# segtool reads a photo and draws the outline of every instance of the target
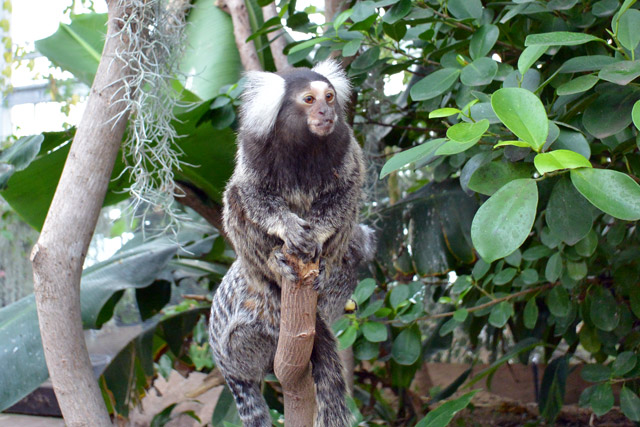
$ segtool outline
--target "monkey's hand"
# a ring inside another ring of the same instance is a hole
[[[288,253],[298,258],[305,263],[312,260],[316,260],[319,255],[322,248],[315,238],[314,234],[311,229],[311,225],[306,221],[294,215],[292,215],[285,223],[283,239]]]
[[[293,282],[298,282],[298,276],[296,272],[292,266],[288,262],[284,253],[281,248],[275,248],[272,252],[269,258],[268,263],[269,268],[284,279]]]

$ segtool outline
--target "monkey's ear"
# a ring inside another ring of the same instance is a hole
[[[246,80],[243,93],[241,97],[243,101],[242,105],[240,109],[241,115],[241,125],[243,130],[256,134],[265,134],[271,131],[275,123],[285,95],[285,80],[280,76],[274,73],[255,71],[250,71],[245,74]]]
[[[347,77],[345,72],[337,61],[329,59],[315,65],[312,70],[317,73],[322,75],[328,79],[336,90],[338,96],[338,100],[343,107],[346,107],[350,100],[351,90],[351,85]]]

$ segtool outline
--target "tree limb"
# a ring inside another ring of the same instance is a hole
[[[281,308],[280,331],[274,363],[274,371],[282,386],[284,398],[284,410],[287,426],[296,427],[314,426],[315,398],[314,384],[311,373],[310,358],[314,343],[317,300],[317,293],[313,288],[313,283],[318,274],[318,262],[305,264],[296,258],[287,256],[289,262],[292,266],[300,279],[297,283],[287,280],[283,280],[281,293]]]
[[[284,38],[284,30],[277,32],[276,31],[267,33],[267,37],[270,43],[270,48],[277,71],[281,71],[290,68],[286,55],[284,55],[284,49],[286,46],[286,41]],[[265,22],[274,17],[278,17],[275,2],[273,2],[262,8],[264,22]]]
[[[112,426],[92,368],[83,334],[80,304],[80,281],[84,259],[97,221],[127,122],[128,113],[121,114],[126,105],[118,101],[125,92],[124,83],[128,70],[124,64],[115,62],[115,52],[123,49],[122,39],[114,35],[119,31],[125,12],[117,0],[108,0],[109,23],[105,46],[85,110],[72,144],[69,154],[40,236],[31,254],[34,276],[34,290],[45,357],[56,396],[66,424],[70,426]],[[110,121],[113,117],[120,117],[116,122]]]
[[[176,197],[175,200],[183,205],[192,209],[204,218],[209,224],[213,225],[228,242],[230,242],[225,233],[222,221],[222,206],[211,199],[199,189],[186,182],[180,181],[176,183],[179,185],[182,195],[181,197]]]
[[[262,66],[258,58],[256,49],[253,41],[245,41],[251,36],[252,31],[244,0],[226,0],[226,6],[227,6],[233,22],[235,40],[243,66],[246,71],[262,71]]]

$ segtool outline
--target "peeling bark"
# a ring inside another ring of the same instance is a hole
[[[112,426],[111,422],[93,371],[84,339],[80,307],[80,281],[84,259],[97,221],[127,122],[128,114],[122,114],[117,122],[109,121],[124,111],[125,104],[118,101],[125,92],[123,80],[129,70],[115,59],[115,51],[123,49],[121,38],[114,36],[120,28],[118,23],[125,13],[116,0],[109,0],[108,5],[109,24],[105,46],[83,117],[79,125],[39,239],[33,249],[31,256],[34,274],[34,290],[45,357],[56,396],[66,424],[70,426]]]

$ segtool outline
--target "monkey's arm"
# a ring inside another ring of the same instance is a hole
[[[228,209],[233,212],[233,217],[244,217],[254,225],[265,233],[279,238],[294,252],[308,256],[313,256],[317,250],[317,243],[312,239],[311,228],[308,222],[302,219],[289,209],[288,205],[284,198],[276,193],[265,188],[246,182],[230,186],[226,196]]]

